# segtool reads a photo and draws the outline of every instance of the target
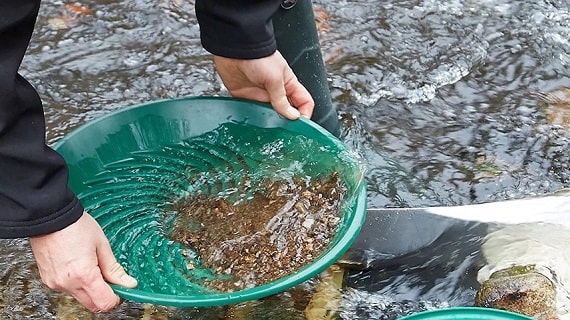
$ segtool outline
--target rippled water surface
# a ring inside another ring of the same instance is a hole
[[[383,0],[323,1],[315,1],[324,24],[321,39],[334,102],[342,115],[343,139],[364,156],[368,165],[369,208],[464,205],[546,194],[570,186],[570,92],[570,15],[570,3],[566,0],[532,0],[528,1],[466,0],[441,1]],[[201,48],[192,1],[168,0],[141,1],[85,0],[70,7],[67,2],[44,0],[34,37],[21,71],[37,88],[44,100],[49,143],[53,143],[79,125],[125,106],[156,99],[193,95],[227,95],[213,69],[210,55]],[[388,319],[417,310],[472,303],[478,236],[462,239],[448,239],[407,258],[355,273],[349,277],[341,314],[342,319]],[[83,315],[80,310],[41,285],[26,243],[20,240],[0,241],[0,319],[44,319],[63,314]],[[277,319],[287,314],[292,319],[303,318],[290,292],[260,303],[210,310],[158,310],[134,303],[124,303],[111,315],[103,315],[96,318],[141,318],[143,313],[160,317],[213,319],[238,315],[238,319],[253,319],[260,314],[270,318],[279,304]],[[554,94],[562,99],[549,99]],[[78,9],[77,4],[90,10]]]

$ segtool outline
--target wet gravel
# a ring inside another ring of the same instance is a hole
[[[206,282],[205,286],[222,291],[231,291],[259,286],[280,278],[298,270],[318,257],[327,247],[334,236],[341,219],[339,212],[346,190],[336,174],[326,177],[301,178],[295,177],[289,180],[265,181],[259,190],[254,193],[251,198],[234,203],[223,198],[200,195],[188,197],[176,205],[178,213],[170,238],[191,248],[200,255],[204,266],[213,269],[217,275],[227,275]],[[195,265],[189,263],[188,268],[193,269]]]

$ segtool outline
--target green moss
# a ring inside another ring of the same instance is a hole
[[[493,279],[505,277],[515,276],[520,275],[527,274],[531,272],[536,272],[535,265],[528,265],[520,266],[516,265],[509,268],[504,269],[497,271],[492,274],[490,278]]]

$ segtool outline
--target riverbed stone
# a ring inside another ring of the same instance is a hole
[[[549,320],[558,319],[556,308],[556,290],[552,281],[542,274],[536,271],[533,265],[515,266],[494,272],[488,280],[482,283],[476,295],[475,300],[477,306],[487,307],[501,309],[523,314],[536,318],[538,320]]]

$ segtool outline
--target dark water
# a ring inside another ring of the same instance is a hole
[[[343,117],[343,139],[366,158],[368,164],[369,206],[376,208],[389,206],[408,207],[473,204],[545,194],[570,186],[570,133],[566,116],[568,104],[543,103],[540,95],[570,86],[570,3],[566,0],[497,1],[493,0],[415,1],[345,0],[314,2],[329,14],[328,31],[321,33],[322,47],[326,58],[334,102]],[[211,58],[200,46],[192,1],[164,0],[144,1],[92,0],[79,3],[93,10],[92,14],[78,14],[65,8],[63,1],[45,0],[35,35],[21,71],[37,88],[44,99],[49,142],[53,143],[79,125],[125,106],[156,99],[192,95],[225,95],[211,63]],[[417,310],[453,305],[470,305],[474,292],[473,274],[478,237],[448,239],[409,257],[352,275],[349,279],[341,318],[388,319]],[[0,319],[55,318],[59,296],[41,286],[26,242],[0,241]],[[263,303],[231,309],[167,311],[170,317],[219,318],[238,312],[244,320],[260,314],[268,315],[275,304],[284,306],[280,315],[289,314],[291,319],[303,318],[286,294]],[[144,307],[135,303],[124,303],[110,318],[140,318]],[[74,17],[66,29],[57,29],[65,15]]]

